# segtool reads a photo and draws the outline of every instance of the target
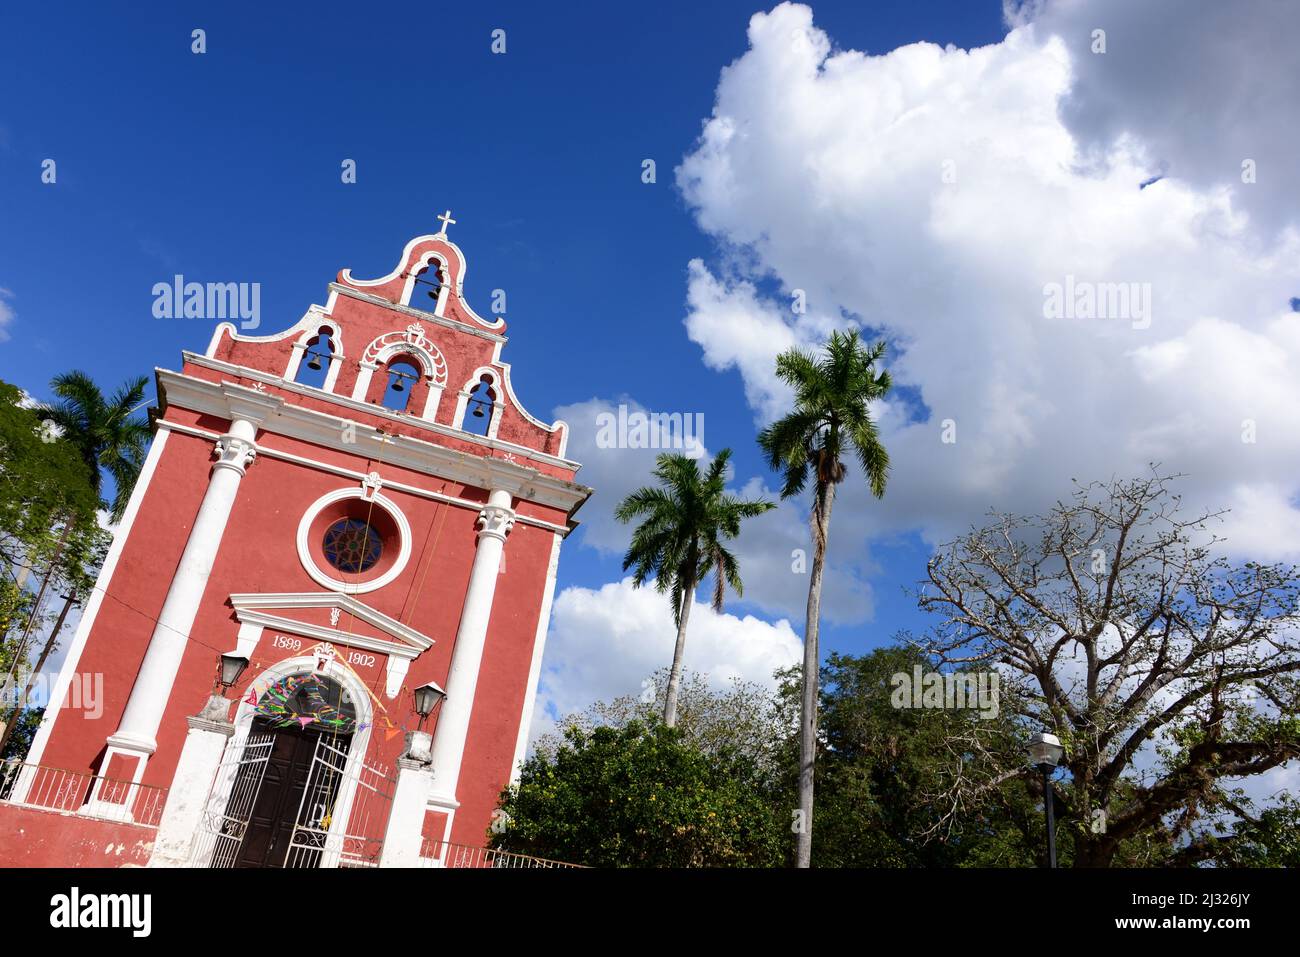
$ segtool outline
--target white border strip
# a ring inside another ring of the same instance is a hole
[[[121,553],[130,535],[134,522],[163,452],[170,429],[166,422],[160,420],[149,451],[131,495],[122,520],[116,531],[91,595],[85,606],[72,642],[49,697],[45,714],[26,759],[27,764],[39,764],[45,747],[60,713],[71,680],[76,671],[90,632],[94,625],[98,612],[111,581]],[[20,803],[27,796],[25,791],[12,799]]]
[[[359,481],[366,479],[368,474],[300,456],[260,444],[257,449],[258,456],[276,459]],[[458,507],[479,511],[485,506],[486,502],[476,502],[381,478],[383,487],[419,497],[430,499]],[[219,433],[178,423],[167,423],[166,428],[189,436],[212,441],[221,437]],[[516,513],[516,522],[533,526],[567,536],[571,528]]]

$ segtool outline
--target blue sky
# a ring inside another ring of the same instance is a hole
[[[108,387],[207,345],[211,321],[153,319],[151,288],[181,272],[188,280],[261,283],[262,333],[294,323],[342,266],[363,277],[388,273],[408,238],[433,231],[448,206],[469,265],[466,296],[485,313],[492,289],[506,290],[515,391],[533,414],[569,418],[582,478],[598,490],[564,552],[539,702],[549,716],[630,690],[672,655],[667,611],[619,584],[624,532],[608,519],[614,502],[648,475],[653,455],[596,449],[594,417],[624,401],[657,412],[705,413],[705,446],[735,449],[735,487],[774,495],[752,437],[786,401],[771,374],[775,354],[789,344],[815,348],[830,330],[857,321],[886,336],[896,392],[879,410],[894,469],[886,499],[876,503],[852,476],[836,501],[823,635],[825,649],[860,653],[924,622],[904,590],[922,576],[930,549],[996,509],[1032,514],[1071,492],[1070,481],[1141,475],[1152,461],[1180,474],[1187,508],[1230,509],[1219,529],[1231,558],[1300,560],[1300,343],[1292,301],[1300,291],[1300,135],[1295,9],[1277,9],[1277,21],[1211,5],[1186,18],[1179,0],[1028,3],[1005,23],[998,1],[949,3],[700,4],[493,6],[486,14],[439,7],[409,25],[393,10],[317,2],[308,17],[284,4],[136,5],[130,19],[93,5],[9,6],[0,21],[0,376],[40,395],[54,373],[82,367]],[[808,544],[804,503],[789,504],[750,523],[738,546],[749,591],[723,618],[693,615],[686,664],[720,677],[762,678],[797,656],[807,579],[791,571],[791,550]],[[1144,317],[1049,318],[1046,290],[1070,281],[1135,284],[1149,293]],[[58,183],[41,184],[42,160],[57,161]],[[194,28],[207,30],[207,53],[190,53]],[[344,159],[357,161],[357,184],[340,182]],[[807,292],[807,314],[789,309],[793,289]],[[491,53],[492,30],[506,30],[506,54]],[[641,182],[643,160],[657,162],[657,183]]]
[[[745,28],[755,3],[664,3],[651,9],[602,4],[498,5],[482,13],[444,4],[409,26],[391,11],[324,2],[306,16],[284,4],[250,3],[136,5],[129,16],[97,4],[8,5],[0,22],[0,177],[0,286],[13,316],[0,343],[0,376],[42,397],[53,374],[83,368],[107,387],[157,366],[177,368],[181,349],[203,350],[212,322],[153,319],[151,287],[177,273],[197,281],[261,282],[264,334],[294,323],[341,266],[363,277],[388,272],[408,237],[435,230],[434,215],[449,206],[458,221],[451,233],[469,257],[467,297],[485,312],[490,289],[506,289],[516,390],[535,414],[595,397],[630,397],[652,409],[706,411],[709,449],[732,445],[741,480],[763,473],[752,439],[756,427],[737,372],[709,370],[684,330],[687,260],[716,258],[715,242],[697,228],[672,175],[710,113],[720,69],[746,50]],[[1003,33],[998,2],[907,3],[819,3],[817,20],[839,43],[876,53],[919,39],[969,46],[998,41]],[[914,619],[900,589],[923,569],[924,548],[906,538],[874,552],[875,621],[828,631],[828,646],[857,652]],[[559,586],[596,586],[618,578],[617,557],[582,545],[580,537],[565,550]],[[491,30],[506,29],[506,55],[490,53]],[[340,183],[340,162],[357,160],[358,182]],[[194,27],[207,30],[207,53],[189,51]],[[640,182],[645,157],[658,163],[658,183]],[[57,184],[41,183],[41,162],[57,162]]]

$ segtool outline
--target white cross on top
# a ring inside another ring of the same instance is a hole
[[[438,234],[446,238],[448,226],[457,222],[455,219],[452,218],[449,208],[443,215],[435,217],[437,219],[443,224]]]

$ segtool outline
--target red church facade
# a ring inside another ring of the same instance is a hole
[[[245,336],[233,324],[220,325],[204,355],[186,353],[180,372],[158,370],[154,442],[94,593],[89,599],[20,779],[2,812],[25,815],[21,831],[0,812],[0,848],[12,862],[66,866],[93,862],[101,844],[121,846],[123,822],[137,839],[130,860],[155,866],[397,866],[438,862],[447,845],[483,846],[500,792],[524,757],[561,546],[590,490],[575,482],[578,464],[565,458],[566,424],[540,422],[518,403],[502,353],[506,323],[479,317],[462,298],[466,263],[442,231],[410,241],[390,275],[366,281],[340,271],[324,306],[312,306],[297,324],[274,336]],[[222,653],[248,663],[226,698],[212,698]],[[422,687],[445,691],[445,699],[422,726],[414,695]],[[83,684],[103,677],[96,708],[70,707]],[[42,814],[58,813],[60,837],[42,836]]]

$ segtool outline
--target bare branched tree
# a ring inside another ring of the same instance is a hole
[[[1003,673],[1003,713],[1014,713],[1028,733],[1044,729],[1055,732],[1066,746],[1063,779],[1056,788],[1077,866],[1109,866],[1120,850],[1152,844],[1179,849],[1165,861],[1192,864],[1222,852],[1238,824],[1252,820],[1251,804],[1236,783],[1300,757],[1300,722],[1297,717],[1300,641],[1297,570],[1293,566],[1230,562],[1215,553],[1219,540],[1209,530],[1217,514],[1184,515],[1173,477],[1154,469],[1149,477],[1083,485],[1044,516],[1028,518],[1002,514],[944,547],[930,563],[919,604],[943,619],[923,644],[927,651],[946,664],[986,663]],[[953,742],[951,788],[935,798],[946,822],[1018,776],[1032,788],[1023,753],[1004,736],[981,739]]]

